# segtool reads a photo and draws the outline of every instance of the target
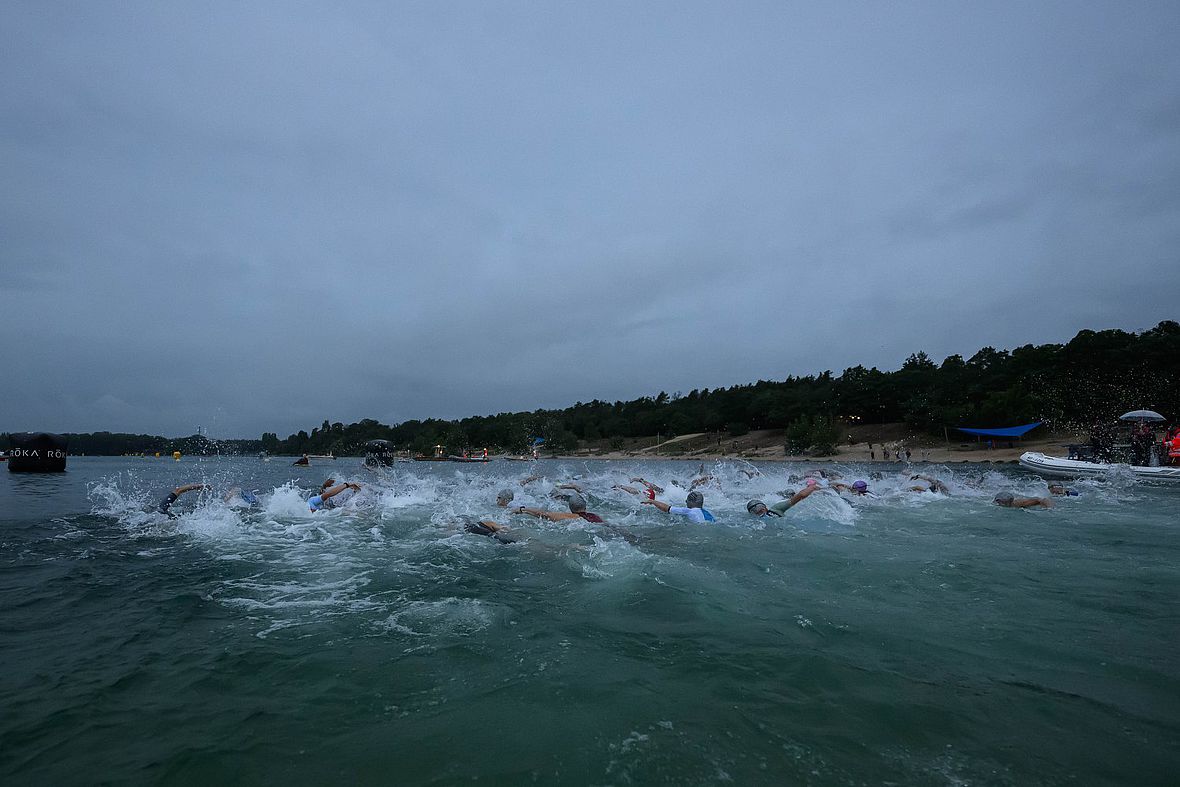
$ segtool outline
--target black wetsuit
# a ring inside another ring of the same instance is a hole
[[[515,543],[515,540],[503,535],[496,531],[479,522],[467,522],[465,525],[465,530],[470,533],[490,537],[503,544],[508,544]]]
[[[163,514],[170,514],[169,510],[172,504],[178,499],[178,495],[174,492],[170,492],[158,506],[158,511]]]

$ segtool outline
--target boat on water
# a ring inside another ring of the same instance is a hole
[[[491,461],[486,447],[479,451],[471,452],[465,449],[461,455],[451,455],[447,458],[452,462],[473,463],[485,463]]]
[[[446,455],[442,445],[435,445],[432,455],[419,454],[412,457],[413,461],[426,461],[441,462],[450,461],[450,457]]]
[[[1058,478],[1086,478],[1128,473],[1136,479],[1180,483],[1180,451],[1172,441],[1180,432],[1176,430],[1159,444],[1150,424],[1166,421],[1165,417],[1152,410],[1141,409],[1128,412],[1119,417],[1119,421],[1131,424],[1130,443],[1115,447],[1109,430],[1096,430],[1089,444],[1069,445],[1069,457],[1052,457],[1039,452],[1026,452],[1018,459],[1021,466],[1044,476]],[[1119,462],[1119,458],[1132,460]]]
[[[1057,478],[1086,478],[1099,477],[1112,474],[1129,473],[1138,479],[1180,483],[1180,466],[1142,466],[1119,463],[1105,463],[1086,460],[1048,456],[1040,452],[1026,452],[1019,458],[1019,464],[1025,468],[1046,477]]]
[[[332,453],[325,455],[317,455],[311,454],[307,455],[307,458],[313,460],[333,460],[336,458]]]

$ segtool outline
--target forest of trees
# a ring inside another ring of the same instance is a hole
[[[328,422],[280,440],[274,432],[262,435],[263,448],[274,453],[358,453],[363,442],[375,438],[389,439],[396,447],[425,452],[438,443],[455,452],[467,447],[522,452],[536,435],[545,438],[548,449],[571,451],[579,442],[718,431],[738,436],[754,429],[786,428],[788,441],[803,446],[836,437],[840,422],[877,423],[903,422],[916,429],[940,434],[945,426],[1008,426],[1044,420],[1049,428],[1087,428],[1097,421],[1113,419],[1128,409],[1151,407],[1172,418],[1180,416],[1180,324],[1169,320],[1139,334],[1119,330],[1081,331],[1068,344],[1027,345],[1008,351],[985,347],[967,359],[955,354],[936,363],[923,352],[913,353],[898,370],[890,372],[859,366],[832,373],[671,394],[662,393],[629,401],[577,403],[564,409],[476,416],[454,421],[428,419],[387,426],[368,419],[349,425]]]
[[[1082,330],[1068,344],[1027,345],[1008,351],[985,347],[967,359],[955,354],[936,363],[923,352],[913,353],[898,370],[887,372],[858,366],[832,373],[671,394],[665,392],[625,402],[590,401],[562,409],[468,417],[460,420],[413,420],[390,426],[368,419],[349,425],[325,420],[319,427],[280,439],[275,433],[264,433],[260,440],[210,441],[200,435],[174,440],[151,436],[110,434],[70,435],[70,453],[107,454],[180,450],[186,454],[270,452],[276,454],[360,454],[365,441],[376,438],[389,440],[398,448],[426,452],[437,443],[456,453],[466,447],[523,453],[534,437],[545,437],[547,448],[568,452],[584,440],[620,443],[627,438],[720,431],[736,437],[754,429],[785,428],[787,441],[799,448],[836,438],[841,423],[905,423],[915,429],[941,434],[943,427],[968,426],[994,427],[1044,421],[1049,428],[1086,429],[1096,422],[1114,419],[1125,410],[1147,407],[1173,418],[1180,416],[1180,324],[1169,320],[1141,333]]]

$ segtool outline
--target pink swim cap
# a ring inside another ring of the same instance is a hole
[[[806,479],[806,486],[817,486],[818,484],[817,480],[812,478],[808,478],[810,479]]]

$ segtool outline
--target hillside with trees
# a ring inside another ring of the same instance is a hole
[[[664,392],[627,401],[583,401],[563,409],[476,416],[455,420],[410,420],[390,427],[369,418],[349,425],[326,420],[318,427],[280,439],[276,433],[264,433],[259,440],[211,441],[200,435],[176,439],[142,435],[101,433],[69,435],[71,453],[112,454],[180,451],[189,454],[269,452],[273,454],[360,454],[366,440],[387,439],[400,449],[427,453],[438,443],[455,453],[466,447],[523,453],[536,437],[544,438],[547,450],[571,451],[584,441],[619,448],[625,441],[659,435],[665,439],[692,433],[712,433],[735,439],[753,430],[783,429],[788,450],[820,452],[835,443],[848,425],[903,423],[914,431],[941,434],[944,427],[967,426],[997,427],[1044,421],[1047,428],[1085,431],[1095,422],[1111,421],[1123,411],[1147,406],[1173,419],[1180,417],[1180,323],[1165,321],[1142,333],[1082,330],[1066,344],[1026,345],[1008,351],[986,346],[968,358],[953,354],[938,363],[919,350],[908,357],[899,370],[887,371],[859,366],[820,374],[669,394]]]
[[[845,424],[904,423],[916,430],[940,435],[945,426],[1007,426],[1043,420],[1048,428],[1086,430],[1095,422],[1112,420],[1125,410],[1148,406],[1172,418],[1180,416],[1180,323],[1166,321],[1142,333],[1082,330],[1067,344],[1026,345],[1008,351],[986,346],[967,359],[955,354],[937,363],[923,351],[910,355],[899,370],[885,371],[856,365],[835,376],[828,370],[821,374],[671,394],[664,392],[628,401],[582,401],[564,409],[477,416],[456,420],[412,420],[390,427],[369,419],[350,425],[325,421],[319,427],[280,440],[274,432],[262,435],[262,447],[274,453],[357,453],[365,440],[388,439],[398,447],[426,453],[437,443],[455,452],[467,446],[522,453],[534,437],[545,437],[547,449],[570,452],[582,441],[609,441],[617,447],[629,438],[711,432],[736,437],[757,429],[785,429],[788,444],[797,451],[837,441]]]

